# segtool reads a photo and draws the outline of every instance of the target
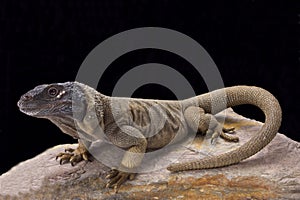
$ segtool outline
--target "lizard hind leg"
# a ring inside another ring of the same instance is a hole
[[[239,142],[239,137],[228,135],[234,132],[234,128],[231,128],[227,129],[222,126],[222,124],[217,121],[214,115],[205,112],[202,108],[194,106],[192,106],[187,108],[184,112],[184,116],[187,123],[190,127],[191,128],[195,131],[201,132],[206,134],[211,135],[211,143],[214,145],[218,137],[220,137],[225,140],[227,141],[234,142]]]

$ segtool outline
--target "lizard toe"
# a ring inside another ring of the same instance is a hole
[[[119,172],[117,169],[114,168],[112,169],[108,172],[108,175],[104,178],[109,179],[114,178]]]
[[[215,145],[217,140],[222,133],[222,129],[218,128],[213,129],[215,130],[210,130],[210,132],[212,132],[211,140],[211,144]]]
[[[89,161],[92,160],[88,157],[90,157],[90,153],[89,155],[88,151],[80,151],[76,149],[75,150],[71,148],[67,148],[66,150],[65,148],[65,152],[57,154],[56,159],[57,161],[59,158],[59,162],[62,166],[62,164],[71,163],[72,167],[83,160]]]
[[[239,141],[239,137],[230,135],[227,134],[229,133],[222,132],[220,136],[221,138],[229,142],[238,142]]]
[[[69,161],[71,164],[73,166],[83,160],[83,159],[82,155],[78,154],[74,154],[76,155],[71,156],[69,160]]]
[[[206,132],[211,133],[212,133],[211,142],[211,144],[215,145],[218,138],[220,137],[225,140],[229,142],[237,142],[239,141],[239,137],[230,135],[228,134],[232,134],[235,133],[235,128],[231,127],[232,128],[225,128],[220,126],[222,125],[218,125],[214,130],[210,130],[210,129]]]
[[[234,127],[226,128],[223,127],[222,131],[225,133],[232,134],[236,133],[235,132],[235,128]]]
[[[59,159],[60,159],[59,162],[61,165],[69,162],[70,158],[75,154],[67,153],[60,153],[56,156],[56,160]]]
[[[123,172],[116,169],[112,169],[107,173],[109,173],[106,177],[106,179],[110,179],[109,180],[106,185],[107,188],[115,188],[113,189],[117,192],[121,185],[128,180],[133,180],[136,174],[135,173]]]

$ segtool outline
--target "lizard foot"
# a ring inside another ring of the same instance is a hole
[[[60,164],[71,163],[72,167],[73,166],[83,160],[89,161],[89,157],[90,155],[88,151],[84,148],[81,148],[80,146],[76,149],[69,148],[65,149],[65,152],[61,153],[60,153],[56,156],[56,160],[59,159],[60,159]]]
[[[106,186],[108,188],[114,188],[115,192],[117,192],[119,188],[122,184],[128,180],[133,180],[137,174],[128,172],[123,172],[113,168],[109,171],[107,177],[106,175],[106,179],[110,179],[109,180]]]
[[[237,142],[239,141],[239,137],[230,135],[228,134],[232,134],[236,132],[234,131],[235,129],[234,127],[228,128],[224,128],[224,126],[220,135],[220,137],[227,141],[232,142]]]
[[[239,137],[230,135],[228,134],[232,134],[234,133],[234,129],[233,127],[231,128],[227,128],[229,129],[222,127],[220,126],[222,125],[217,125],[217,127],[213,130],[209,129],[208,132],[208,133],[212,133],[211,143],[214,144],[215,144],[217,139],[219,136],[223,139],[230,142],[237,142],[239,141]]]

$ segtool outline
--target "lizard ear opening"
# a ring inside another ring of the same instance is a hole
[[[72,105],[72,109],[73,117],[75,120],[82,121],[84,118],[86,114],[86,106],[84,102],[80,101],[75,101],[77,102],[73,102]]]
[[[84,95],[84,93],[80,87],[76,84],[72,85],[72,91],[71,95],[72,101],[72,109],[73,119],[77,121],[83,121],[84,118],[86,114],[87,110],[87,103],[86,99]]]

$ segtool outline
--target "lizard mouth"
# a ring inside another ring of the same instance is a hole
[[[40,111],[33,108],[20,108],[20,111],[26,114],[31,116],[35,116],[39,114],[40,112]]]
[[[33,116],[37,116],[42,115],[43,111],[51,109],[52,106],[48,105],[45,105],[41,107],[41,105],[37,106],[37,105],[31,102],[27,102],[20,100],[20,102],[19,100],[17,104],[18,106],[20,111],[28,115]]]

